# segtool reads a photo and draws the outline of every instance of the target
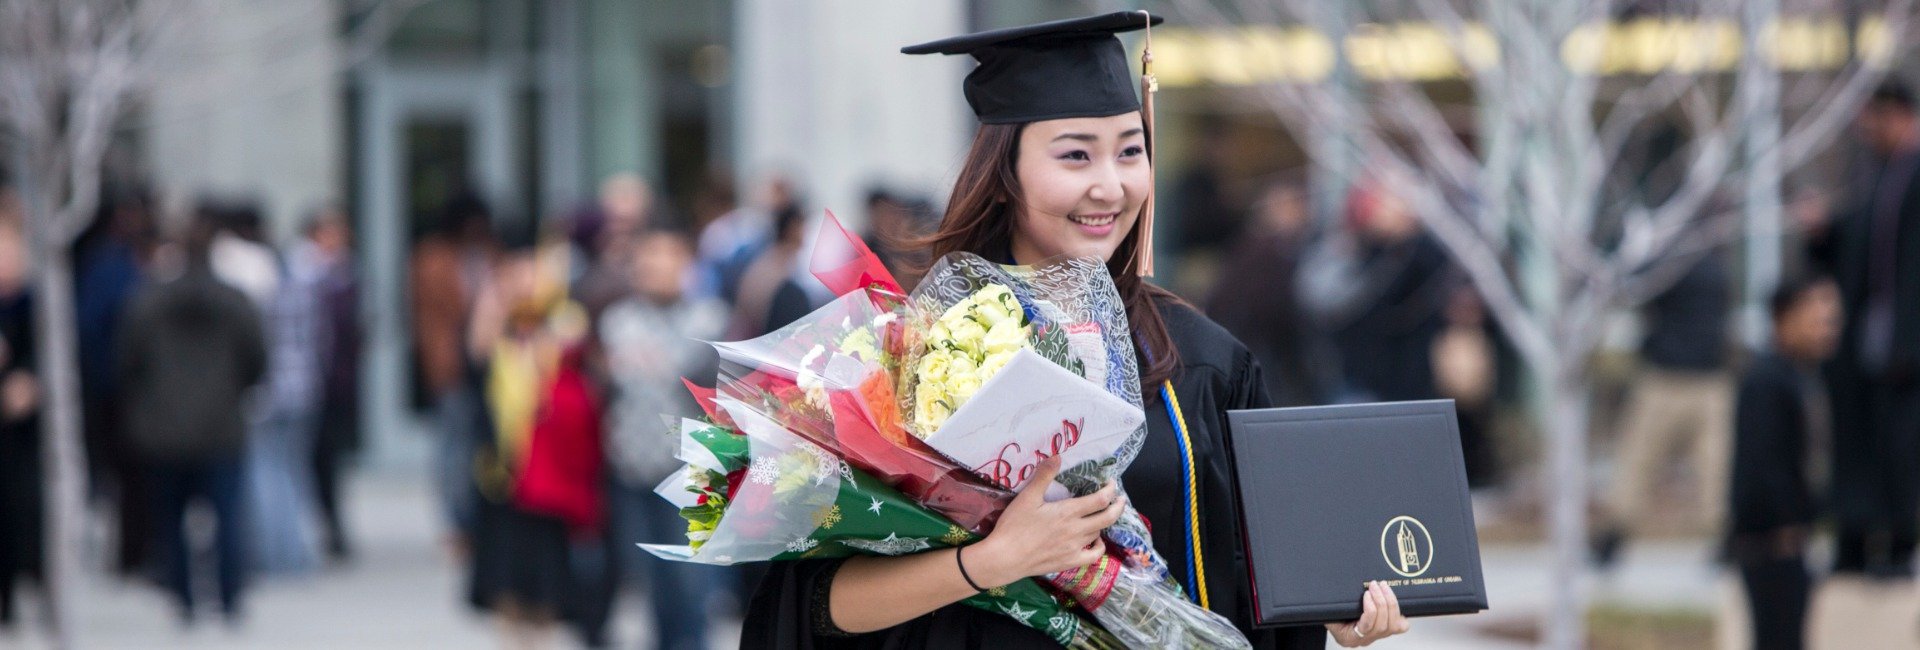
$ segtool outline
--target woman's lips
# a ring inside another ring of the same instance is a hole
[[[1106,213],[1082,214],[1070,214],[1067,218],[1078,226],[1083,233],[1091,237],[1104,237],[1112,232],[1117,222],[1119,212],[1108,212]]]

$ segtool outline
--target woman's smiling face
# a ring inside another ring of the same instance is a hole
[[[1015,262],[1029,265],[1056,256],[1087,257],[1108,260],[1131,230],[1151,189],[1151,174],[1140,113],[1136,112],[1107,117],[1048,120],[1028,124],[1021,132],[1015,166],[1020,189],[1011,247]]]

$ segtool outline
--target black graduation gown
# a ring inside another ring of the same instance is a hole
[[[1270,405],[1260,368],[1245,347],[1225,330],[1187,305],[1166,301],[1159,306],[1181,356],[1181,370],[1172,382],[1196,448],[1204,551],[1211,609],[1230,618],[1245,632],[1250,632],[1251,610],[1243,551],[1224,446],[1226,410]],[[957,603],[890,629],[853,637],[819,636],[823,622],[815,620],[828,593],[826,586],[839,560],[775,562],[749,602],[741,643],[741,648],[861,648],[1006,649],[1059,647],[1047,637],[1006,618]],[[1150,520],[1155,546],[1173,567],[1176,578],[1185,581],[1184,543],[1179,535],[1179,446],[1156,386],[1143,387],[1149,426],[1147,440],[1140,456],[1121,478],[1135,507]],[[1254,648],[1325,648],[1327,632],[1319,625],[1250,633]]]
[[[1172,380],[1176,399],[1193,442],[1199,492],[1202,551],[1210,609],[1231,619],[1258,649],[1325,648],[1328,636],[1323,626],[1317,625],[1254,631],[1251,627],[1252,611],[1245,550],[1240,529],[1225,439],[1228,410],[1269,407],[1271,402],[1260,366],[1245,346],[1220,326],[1188,305],[1163,300],[1159,308],[1180,355],[1180,370]],[[1121,478],[1134,507],[1148,519],[1156,548],[1172,568],[1176,580],[1187,584],[1184,538],[1181,529],[1180,446],[1158,386],[1142,386],[1149,432],[1142,452]]]

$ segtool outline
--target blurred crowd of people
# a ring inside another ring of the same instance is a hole
[[[1646,323],[1638,373],[1629,390],[1618,427],[1611,488],[1602,501],[1592,555],[1601,568],[1613,565],[1627,538],[1647,525],[1660,487],[1679,465],[1694,478],[1689,492],[1704,520],[1724,534],[1716,557],[1738,573],[1751,629],[1731,633],[1758,648],[1798,648],[1813,645],[1901,646],[1913,643],[1915,621],[1905,617],[1850,622],[1824,635],[1810,636],[1817,586],[1834,587],[1831,603],[1880,601],[1914,587],[1916,542],[1920,542],[1920,118],[1910,89],[1891,81],[1873,92],[1855,120],[1859,148],[1848,153],[1846,179],[1830,190],[1808,186],[1788,206],[1804,246],[1788,249],[1785,275],[1767,302],[1770,337],[1742,356],[1730,345],[1731,283],[1724,253],[1709,253],[1643,310]],[[1815,537],[1831,533],[1831,558],[1812,558]]]
[[[1721,539],[1715,559],[1738,573],[1752,627],[1734,634],[1763,648],[1802,648],[1818,584],[1913,585],[1915,548],[1920,544],[1920,121],[1912,91],[1895,80],[1874,91],[1857,116],[1853,135],[1863,147],[1839,150],[1848,172],[1831,189],[1810,184],[1791,196],[1782,279],[1767,303],[1769,337],[1750,350],[1738,344],[1735,252],[1724,246],[1708,248],[1638,310],[1639,339],[1624,392],[1603,435],[1593,513],[1592,559],[1602,570],[1613,567],[1630,537],[1647,532],[1657,511],[1685,505]],[[1387,181],[1365,177],[1349,192],[1336,219],[1315,219],[1305,180],[1282,175],[1233,202],[1216,162],[1232,159],[1225,137],[1204,137],[1201,162],[1174,186],[1172,222],[1179,225],[1183,251],[1221,260],[1205,307],[1259,356],[1278,404],[1452,398],[1458,405],[1469,482],[1477,488],[1502,483],[1501,468],[1521,455],[1492,433],[1496,403],[1520,402],[1513,357],[1475,293]],[[1888,620],[1846,628],[1836,637],[1870,645],[1911,643],[1914,620]],[[1652,171],[1623,169],[1637,193],[1671,192],[1673,183]],[[1648,170],[1676,151],[1674,132],[1650,136]],[[1810,560],[1814,537],[1831,529],[1833,557]],[[1234,219],[1188,217],[1233,214],[1246,205],[1240,231],[1227,229]]]
[[[831,298],[805,269],[808,214],[788,182],[776,178],[743,203],[719,175],[694,200],[694,216],[673,215],[638,176],[618,175],[604,182],[597,202],[536,221],[497,214],[475,194],[461,194],[416,222],[408,275],[415,404],[429,417],[436,450],[430,473],[441,499],[449,553],[469,568],[465,602],[498,618],[511,645],[547,646],[564,626],[589,648],[609,646],[617,596],[647,592],[658,647],[703,648],[711,615],[735,608],[753,577],[738,572],[653,560],[637,543],[685,543],[684,521],[652,490],[677,466],[670,436],[676,419],[699,413],[681,378],[713,378],[718,363],[705,341],[754,337],[776,329]],[[213,611],[231,625],[244,622],[248,586],[262,578],[306,574],[354,559],[355,547],[343,516],[342,475],[359,447],[362,316],[350,215],[329,205],[304,216],[297,235],[275,246],[257,201],[209,194],[176,211],[163,210],[149,194],[112,191],[70,252],[89,502],[88,561],[107,564],[124,579],[160,588],[185,626]],[[0,626],[15,624],[19,592],[42,576],[46,498],[39,417],[45,388],[37,367],[32,271],[22,207],[5,182],[0,182],[0,602]],[[917,271],[906,242],[931,215],[927,201],[875,189],[868,196],[865,234],[904,278]]]
[[[706,341],[749,339],[780,328],[833,298],[809,273],[804,249],[811,214],[788,182],[775,178],[746,201],[738,201],[726,179],[715,176],[692,203],[697,215],[675,216],[645,181],[624,174],[604,181],[597,202],[526,228],[507,227],[476,197],[454,199],[416,240],[411,261],[415,354],[424,400],[435,415],[440,442],[436,470],[452,551],[471,567],[467,602],[498,617],[512,646],[549,646],[564,628],[586,647],[609,646],[620,593],[646,593],[657,648],[701,648],[711,619],[738,610],[753,577],[747,571],[654,560],[638,543],[683,544],[687,528],[675,509],[652,492],[681,463],[675,459],[677,419],[700,414],[683,378],[711,386],[719,362]],[[864,221],[879,253],[904,276],[914,272],[913,258],[902,245],[931,215],[925,202],[876,189],[870,193]]]
[[[122,577],[154,584],[169,592],[180,620],[189,623],[209,608],[236,624],[245,615],[244,594],[251,576],[301,574],[353,555],[339,506],[342,461],[359,446],[357,399],[360,331],[348,217],[337,208],[319,208],[305,218],[301,235],[280,248],[268,242],[258,204],[241,198],[203,197],[177,219],[163,220],[151,198],[139,192],[111,192],[70,252],[89,503],[110,524],[89,528],[89,540],[106,549],[107,561]],[[45,391],[36,356],[35,319],[21,206],[9,197],[0,206],[0,331],[5,333],[4,424],[0,427],[0,582],[0,620],[14,621],[17,584],[40,574],[45,490],[38,421]],[[196,503],[211,512],[214,530],[211,554],[191,548],[188,509]],[[197,593],[195,559],[211,556],[214,594]]]
[[[1421,228],[1413,210],[1380,179],[1363,180],[1349,194],[1337,219],[1325,224],[1314,218],[1304,179],[1281,175],[1259,191],[1237,237],[1182,237],[1191,246],[1221,246],[1220,269],[1202,304],[1210,315],[1242,340],[1263,364],[1274,401],[1283,406],[1449,398],[1457,401],[1469,481],[1475,488],[1493,486],[1499,479],[1499,461],[1491,432],[1496,393],[1502,389],[1502,351],[1477,296],[1434,239]],[[1206,187],[1204,183],[1185,183],[1182,187]]]

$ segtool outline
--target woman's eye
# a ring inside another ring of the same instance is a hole
[[[1084,151],[1076,150],[1061,155],[1059,159],[1074,161],[1090,161],[1090,156]]]
[[[1137,145],[1125,147],[1122,152],[1122,157],[1133,157],[1145,154],[1144,147]]]

